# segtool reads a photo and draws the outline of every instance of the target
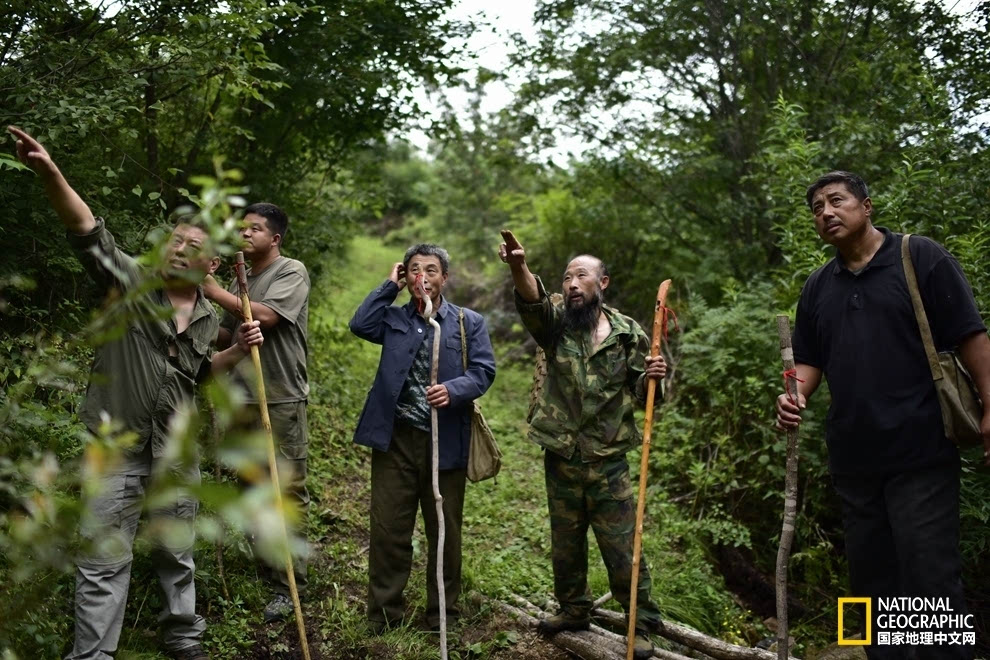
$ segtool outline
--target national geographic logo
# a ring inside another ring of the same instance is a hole
[[[874,599],[866,597],[838,597],[837,643],[841,646],[897,646],[901,645],[920,646],[975,645],[976,637],[973,614],[955,613],[947,598],[894,597]],[[858,606],[864,606],[865,634],[862,639],[847,638],[844,619],[847,608],[851,611]]]

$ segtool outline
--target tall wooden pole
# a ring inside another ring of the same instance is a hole
[[[276,501],[276,507],[286,548],[285,562],[292,601],[304,660],[310,660],[307,636],[295,578],[279,480],[272,428],[268,408],[263,374],[258,346],[250,346],[251,356],[255,370],[257,394],[262,423],[266,436],[269,468]],[[237,252],[235,258],[235,268],[237,275],[243,317],[246,322],[252,322],[253,318],[247,284],[246,272],[243,253]]]
[[[788,566],[794,536],[797,507],[799,445],[797,428],[787,429],[785,488],[785,498],[782,528],[776,566],[776,595],[778,654],[779,660],[787,660],[789,652],[788,596]],[[784,369],[786,393],[793,401],[797,401],[797,382],[788,315],[777,315],[777,324],[781,357]]]
[[[648,461],[651,441],[656,381],[647,377],[647,391],[641,461],[639,480],[639,487],[633,548],[630,600],[627,640],[627,660],[633,660],[635,639],[638,584],[641,557],[643,525],[645,513]],[[660,354],[660,343],[667,320],[665,301],[671,283],[669,279],[663,281],[658,290],[652,332],[652,337],[650,353],[653,358]]]
[[[445,540],[445,520],[443,510],[443,498],[439,488],[439,445],[437,408],[431,405],[431,430],[432,450],[431,455],[432,489],[435,502],[438,531],[437,543],[436,580],[438,596],[441,660],[447,660],[447,629],[443,555]],[[441,337],[441,327],[434,317],[432,300],[423,286],[421,276],[417,276],[414,285],[418,287],[423,307],[421,313],[434,330],[431,360],[430,385],[436,385],[438,380],[439,353]]]

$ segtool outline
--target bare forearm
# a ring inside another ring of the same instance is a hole
[[[233,333],[226,328],[221,327],[218,332],[218,336],[215,343],[217,347],[222,350],[231,346],[233,337]]]
[[[237,317],[242,317],[241,298],[216,284],[203,288],[207,298],[215,302],[224,309]],[[268,329],[276,325],[279,319],[278,314],[262,303],[251,302],[252,319],[260,321],[262,329]]]
[[[69,232],[80,235],[92,232],[96,227],[96,221],[89,207],[67,182],[61,172],[57,171],[44,178],[44,184],[47,196],[53,208],[63,224]]]
[[[520,296],[525,302],[532,303],[538,302],[540,298],[536,279],[529,269],[527,263],[523,263],[518,265],[512,265],[510,269],[512,274],[514,285]]]
[[[970,374],[982,400],[985,414],[990,414],[990,337],[984,332],[979,332],[963,340],[959,347],[960,356],[964,365]]]
[[[224,350],[214,354],[211,364],[211,373],[215,375],[229,371],[245,357],[245,353],[240,346],[235,344]]]
[[[795,364],[798,380],[797,385],[799,393],[804,396],[808,401],[820,384],[822,376],[822,372],[819,368],[804,364]]]

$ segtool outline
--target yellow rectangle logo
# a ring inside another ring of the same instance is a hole
[[[838,603],[837,642],[838,646],[866,646],[871,644],[872,638],[872,599],[869,597],[839,597]],[[866,610],[865,615],[866,624],[864,640],[844,639],[844,628],[843,609],[846,604],[861,604],[865,605]]]

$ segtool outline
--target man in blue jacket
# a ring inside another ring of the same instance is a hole
[[[444,567],[445,603],[448,620],[456,618],[461,576],[461,531],[466,471],[470,442],[472,402],[486,392],[495,378],[494,355],[483,316],[450,303],[441,295],[448,278],[449,258],[447,251],[433,244],[419,244],[408,249],[401,263],[395,263],[387,279],[367,296],[350,321],[350,330],[357,336],[383,346],[379,368],[355,432],[355,442],[372,448],[368,618],[371,629],[377,634],[400,622],[404,614],[403,593],[412,564],[412,539],[417,509],[421,506],[429,545],[428,566],[436,566],[437,519],[432,489],[431,452],[431,406],[437,409],[439,441],[439,487],[442,495],[445,524]],[[441,329],[438,384],[430,387],[433,328],[416,312],[421,293],[410,285],[411,301],[399,307],[392,304],[402,289],[420,275]],[[439,604],[435,580],[427,579],[427,624],[432,628],[439,627]],[[462,314],[467,351],[467,371],[463,368],[460,318]]]

